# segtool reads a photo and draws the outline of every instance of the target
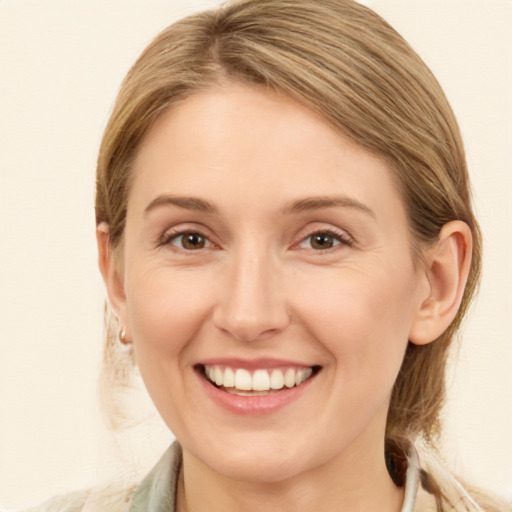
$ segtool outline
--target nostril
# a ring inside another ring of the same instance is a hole
[[[229,297],[220,298],[213,313],[213,323],[221,331],[237,341],[247,342],[256,341],[260,339],[282,331],[288,326],[290,321],[288,312],[283,299],[275,296],[275,292],[265,289],[255,290],[255,284],[247,283],[243,286],[248,277],[242,277],[230,290]],[[261,288],[261,281],[268,281],[262,277],[257,286]]]
[[[243,320],[227,320],[221,323],[217,323],[217,326],[221,331],[237,341],[244,342],[252,342],[267,338],[282,331],[284,324],[278,324],[271,319],[259,318],[248,318]]]

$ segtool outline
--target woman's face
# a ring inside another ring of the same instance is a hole
[[[235,84],[197,93],[160,117],[138,152],[128,204],[121,279],[125,290],[119,313],[127,328],[127,338],[133,341],[140,370],[148,390],[161,415],[184,447],[185,453],[209,469],[229,477],[259,481],[276,481],[333,464],[343,464],[382,455],[385,423],[390,396],[419,309],[429,292],[425,276],[414,268],[405,208],[384,162],[333,131],[320,117],[294,101],[254,88]]]

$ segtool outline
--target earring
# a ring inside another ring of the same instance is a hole
[[[129,343],[126,339],[126,332],[124,328],[121,328],[119,331],[118,337],[120,342],[125,345],[129,344]]]

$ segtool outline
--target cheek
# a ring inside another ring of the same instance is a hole
[[[199,272],[176,272],[169,269],[160,269],[133,275],[127,286],[127,303],[131,329],[136,348],[139,352],[149,350],[162,354],[175,354],[182,351],[188,340],[192,339],[200,328],[209,313],[209,305],[212,299],[209,295],[214,287],[208,284],[208,277]]]
[[[412,319],[410,281],[399,274],[394,274],[394,278],[386,272],[363,273],[353,270],[343,269],[337,272],[296,283],[304,290],[297,297],[296,308],[301,310],[297,315],[302,318],[315,339],[332,354],[338,373],[345,381],[362,382],[371,382],[375,385],[392,385],[401,364],[408,340]]]
[[[161,415],[175,434],[182,431],[187,423],[190,412],[184,405],[187,399],[187,382],[182,377],[187,374],[191,358],[189,354],[192,345],[190,341],[197,337],[208,315],[211,299],[207,293],[207,277],[191,272],[174,272],[169,269],[154,270],[145,270],[141,274],[132,273],[131,278],[127,283],[126,292],[130,326],[138,368],[150,396]]]

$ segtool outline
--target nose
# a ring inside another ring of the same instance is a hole
[[[289,317],[286,300],[282,284],[282,275],[276,263],[269,257],[253,254],[245,256],[240,256],[228,264],[224,276],[220,276],[219,287],[219,299],[214,310],[213,319],[215,326],[239,341],[253,341],[268,337],[281,331],[289,324]]]

